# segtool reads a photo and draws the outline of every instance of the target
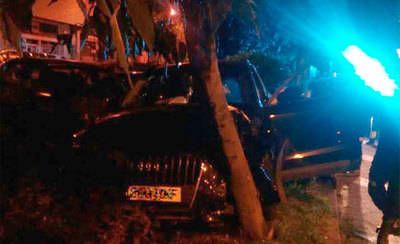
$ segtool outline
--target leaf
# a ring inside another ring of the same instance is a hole
[[[0,11],[0,39],[1,41],[5,41],[8,40],[7,33],[7,28],[6,24],[5,15],[2,10],[1,8]],[[1,42],[0,43],[2,43],[4,45],[6,44]]]
[[[257,29],[257,33],[259,33],[257,22],[256,13],[255,8],[256,10],[256,3],[252,0],[233,0],[232,3],[232,10],[234,14],[235,15],[239,18],[244,21],[255,25]]]
[[[80,9],[82,12],[85,18],[80,37],[81,42],[80,43],[80,48],[82,49],[84,46],[89,35],[90,31],[90,22],[89,11],[90,13],[91,9],[87,10],[86,7],[86,6],[83,1],[84,0],[76,0]]]
[[[108,39],[109,33],[111,33],[109,25],[108,25],[106,17],[103,15],[99,8],[95,8],[94,11],[93,15],[91,18],[91,22],[94,26],[96,31],[97,36],[100,42],[100,45],[110,47],[110,45],[108,45]]]
[[[112,40],[114,45],[115,45],[117,52],[117,59],[119,66],[123,69],[127,76],[131,89],[133,85],[129,73],[129,63],[128,65],[127,57],[125,52],[125,48],[121,33],[118,22],[117,15],[119,11],[120,5],[116,6],[115,10],[114,8],[112,14],[111,11],[107,5],[106,0],[100,0],[98,1],[99,7],[99,9],[108,17],[111,30]]]
[[[254,1],[252,0],[233,0],[232,3],[232,9],[235,15],[244,19],[245,20],[255,20],[256,16],[256,12],[255,11],[256,5]]]
[[[167,26],[160,26],[157,30],[157,34],[155,43],[156,51],[162,54],[164,57],[168,62],[174,62],[173,58],[177,62],[178,62],[177,57],[177,40],[176,36],[171,29]]]
[[[1,17],[2,17],[2,26],[4,23],[3,34],[4,36],[12,47],[14,47],[17,51],[21,53],[21,34],[20,30],[11,17],[4,13]]]
[[[16,26],[18,26],[20,30],[29,29],[32,21],[32,8],[35,1],[36,0],[7,0],[9,1],[5,1],[1,8],[4,8],[4,12],[12,19]]]
[[[81,49],[85,47],[86,41],[90,33],[90,22],[89,20],[85,20],[80,37],[81,42],[80,43],[80,47]]]
[[[97,6],[94,10],[93,15],[91,18],[91,24],[95,27],[97,38],[98,36],[100,50],[98,51],[102,54],[104,59],[107,59],[109,55],[109,49],[110,51],[112,45],[111,38],[111,29],[106,16],[102,11],[100,7],[100,1],[99,1]]]
[[[116,47],[117,51],[117,58],[119,66],[122,68],[127,75],[130,87],[134,86],[133,85],[129,73],[129,65],[127,61],[127,57],[125,51],[124,41],[123,41],[119,26],[118,24],[117,17],[118,8],[117,8],[112,16],[110,20],[110,22],[112,33],[112,38],[113,42]]]
[[[214,1],[210,1],[208,9],[210,11],[209,14],[209,20],[212,34],[213,33],[215,33],[223,22],[229,12],[231,12],[232,8],[232,2],[229,0],[216,0]]]
[[[84,16],[84,17],[86,21],[89,17],[89,14],[85,4],[83,1],[84,0],[76,0],[77,3]]]
[[[142,0],[127,0],[127,5],[128,13],[132,21],[132,23],[136,31],[143,39],[146,43],[150,50],[152,50],[154,46],[155,36],[155,32],[153,23],[153,19],[149,3],[152,1]]]
[[[120,10],[117,17],[119,25],[120,30],[122,35],[125,46],[126,55],[130,56],[131,51],[130,42],[130,38],[131,38],[135,39],[136,37],[135,31],[133,30],[130,17],[129,16],[127,11],[127,7],[126,0],[122,0],[121,3]]]

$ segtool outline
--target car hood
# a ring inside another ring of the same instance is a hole
[[[134,153],[159,153],[161,154],[179,152],[191,152],[204,153],[215,150],[219,144],[219,138],[217,135],[215,123],[210,114],[209,110],[201,106],[185,104],[187,105],[163,105],[126,110],[117,113],[113,113],[97,120],[94,125],[74,135],[75,141],[81,145],[95,144],[110,147],[125,148]]]

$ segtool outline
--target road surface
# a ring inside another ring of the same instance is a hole
[[[351,231],[353,237],[343,241],[346,243],[352,244],[365,243],[376,243],[376,229],[381,223],[382,214],[373,203],[368,193],[368,175],[370,166],[375,152],[375,148],[367,145],[363,145],[363,158],[360,171],[360,176],[338,175],[336,176],[337,186],[339,216],[342,224],[347,224],[348,228],[350,222]],[[398,237],[390,236],[390,244],[400,244],[400,238]]]

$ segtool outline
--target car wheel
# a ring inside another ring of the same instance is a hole
[[[285,161],[285,159],[290,147],[290,143],[289,139],[285,139],[283,142],[278,154],[274,171],[275,180],[279,197],[282,202],[285,203],[287,202],[287,198],[285,192],[285,190],[283,184],[283,177],[282,173]]]

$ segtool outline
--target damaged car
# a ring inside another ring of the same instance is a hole
[[[125,200],[142,207],[153,220],[177,223],[197,221],[209,226],[224,224],[224,219],[235,216],[234,203],[230,188],[230,176],[227,161],[222,150],[220,137],[208,103],[202,82],[188,64],[157,68],[146,74],[146,83],[141,89],[135,106],[101,118],[93,125],[74,134],[74,147],[78,155],[82,158],[79,170],[89,171],[84,180],[92,187],[99,185],[118,185]],[[264,85],[256,73],[258,71],[248,62],[220,62],[220,70],[228,103],[236,124],[266,215],[270,206],[279,200],[270,173],[262,162],[266,144],[259,141],[266,138],[261,136],[262,126],[263,104],[267,99]]]

